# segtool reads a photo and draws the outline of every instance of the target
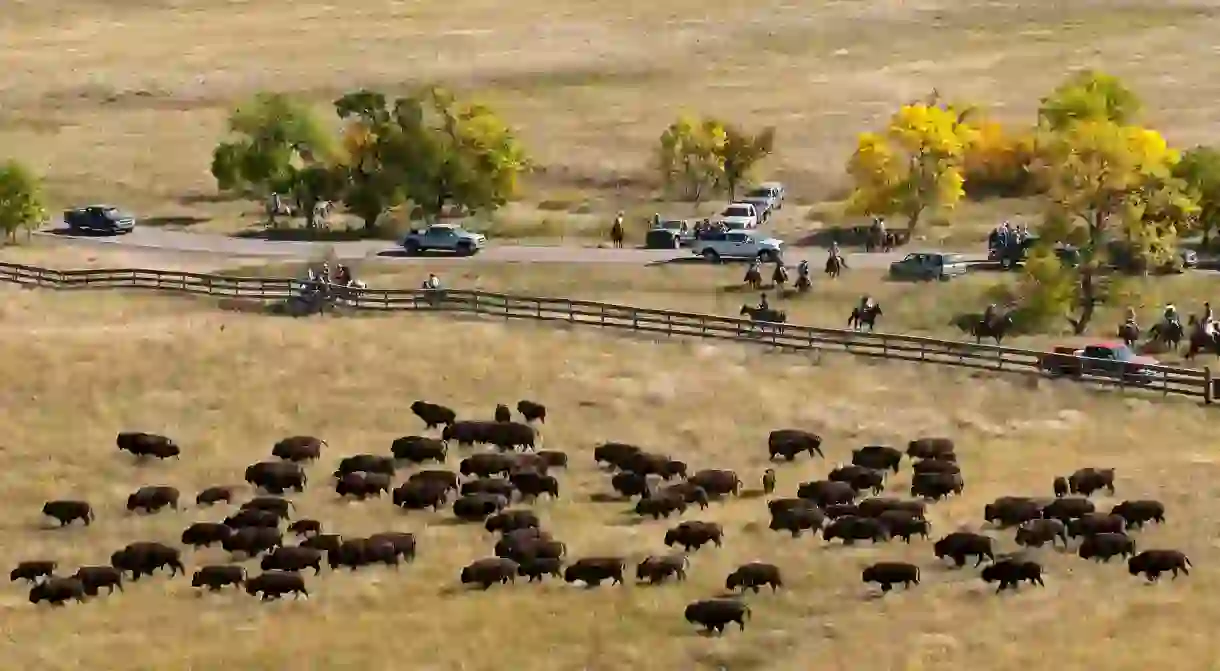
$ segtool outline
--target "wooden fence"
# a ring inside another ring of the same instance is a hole
[[[591,325],[668,335],[731,340],[805,351],[842,351],[850,354],[1042,376],[1050,375],[1042,366],[1045,352],[893,334],[860,332],[795,325],[757,324],[744,319],[565,299],[531,297],[462,290],[364,290],[345,290],[340,302],[354,309],[382,311],[409,310],[455,312],[508,319],[526,319]],[[296,296],[308,283],[296,279],[241,277],[143,269],[54,270],[0,262],[0,281],[35,287],[59,289],[146,289],[277,302]],[[1081,382],[1196,397],[1211,405],[1215,392],[1210,370],[1147,365],[1142,376],[1086,374],[1065,378]],[[1076,364],[1087,364],[1090,359],[1076,358]]]

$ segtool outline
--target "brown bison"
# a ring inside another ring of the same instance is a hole
[[[179,446],[171,439],[162,435],[139,432],[120,432],[116,438],[116,444],[119,450],[128,452],[137,457],[154,457],[159,459],[178,458],[181,452]]]
[[[1042,578],[1043,570],[1042,566],[1035,561],[1019,559],[1003,559],[983,568],[980,578],[986,583],[999,582],[998,593],[1010,588],[1017,589],[1022,581],[1028,582],[1032,585],[1044,586],[1045,584]]]
[[[291,436],[278,441],[272,448],[272,456],[286,461],[297,462],[305,462],[314,461],[320,458],[322,449],[327,446],[325,441],[312,436]]]
[[[1072,538],[1095,535],[1101,533],[1124,533],[1126,528],[1126,520],[1120,516],[1102,513],[1090,513],[1072,520],[1067,525],[1067,534]]]
[[[282,519],[288,519],[292,510],[295,506],[290,500],[277,496],[258,496],[240,505],[240,509],[244,510],[251,509],[260,510],[270,512]]]
[[[245,583],[246,576],[245,569],[238,565],[208,565],[201,568],[194,573],[192,580],[192,588],[206,588],[212,591],[217,591],[226,586],[240,586]]]
[[[878,445],[870,445],[852,451],[852,464],[871,469],[882,471],[890,470],[895,473],[899,471],[903,455],[901,451],[893,447]]]
[[[912,481],[910,491],[911,497],[921,497],[937,501],[952,495],[960,495],[964,489],[964,483],[960,474],[933,473],[924,473],[916,475]]]
[[[1095,512],[1095,505],[1085,497],[1063,497],[1050,502],[1042,510],[1043,517],[1050,519],[1057,519],[1067,524],[1072,520]]]
[[[62,528],[79,519],[88,527],[94,519],[94,514],[91,506],[88,502],[77,500],[56,500],[46,502],[42,508],[43,515],[56,519]]]
[[[879,584],[884,595],[893,589],[893,585],[901,583],[906,588],[920,584],[920,569],[915,565],[903,562],[878,562],[865,568],[862,573],[862,582]]]
[[[128,511],[143,511],[147,513],[154,513],[166,507],[170,507],[177,510],[180,493],[177,488],[166,486],[143,486],[127,497],[126,507]]]
[[[521,471],[512,473],[509,478],[512,485],[520,494],[524,500],[532,500],[545,494],[553,499],[559,496],[559,482],[554,476],[532,471]]]
[[[519,573],[519,565],[514,561],[497,557],[477,560],[463,568],[460,575],[460,583],[465,584],[475,584],[486,590],[496,583],[505,584],[513,582]]]
[[[769,455],[772,460],[781,457],[788,461],[793,461],[802,452],[806,452],[811,456],[824,456],[821,449],[822,437],[807,431],[795,429],[781,429],[770,432],[768,439],[768,447]]]
[[[509,474],[517,464],[511,455],[494,453],[481,453],[473,455],[462,460],[459,465],[459,470],[461,474],[466,476],[473,475],[486,478],[501,474]]]
[[[526,528],[540,528],[541,524],[537,514],[530,510],[507,510],[489,517],[485,523],[485,529],[491,533],[504,533]]]
[[[1114,481],[1115,477],[1115,469],[1111,468],[1104,469],[1092,468],[1085,468],[1076,471],[1068,477],[1069,492],[1073,494],[1080,494],[1086,497],[1097,491],[1105,488],[1110,495],[1115,495]]]
[[[237,529],[229,536],[222,540],[222,548],[227,552],[234,554],[240,552],[252,557],[270,550],[283,544],[282,534],[277,528],[263,527],[243,527]]]
[[[444,441],[434,438],[413,435],[397,438],[391,443],[391,452],[394,459],[405,461],[415,464],[420,464],[432,461],[442,464],[447,460],[447,448]]]
[[[82,566],[71,576],[80,581],[87,596],[97,596],[102,588],[106,588],[109,595],[116,589],[123,592],[122,575],[118,569],[110,566]]]
[[[393,490],[392,497],[393,504],[406,510],[419,510],[427,508],[438,510],[447,504],[450,488],[447,483],[435,480],[409,480]]]
[[[197,495],[195,500],[197,505],[203,507],[210,506],[220,502],[231,503],[235,496],[234,487],[225,485],[207,487],[200,491]]]
[[[1061,498],[1068,495],[1069,491],[1069,485],[1067,479],[1061,476],[1058,476],[1053,479],[1052,487],[1055,498]]]
[[[750,618],[750,609],[746,604],[735,599],[708,599],[690,603],[684,610],[684,617],[689,623],[699,625],[709,632],[714,631],[718,634],[722,634],[726,626],[730,623],[737,623],[744,632],[745,621]]]
[[[412,412],[424,422],[427,429],[432,429],[444,425],[448,426],[453,425],[456,421],[456,413],[451,409],[444,406],[431,403],[420,400],[417,400],[410,405]]]
[[[1047,543],[1054,545],[1060,540],[1066,548],[1068,541],[1066,525],[1058,519],[1049,518],[1047,519],[1033,519],[1022,524],[1017,530],[1015,540],[1018,545],[1025,547],[1041,547]]]
[[[566,546],[561,542],[554,539],[549,533],[537,528],[526,528],[505,533],[496,543],[494,547],[495,556],[512,560],[521,563],[531,559],[544,558],[560,559],[566,554]]]
[[[825,480],[802,483],[798,486],[796,494],[798,498],[805,499],[813,502],[820,507],[824,508],[833,504],[853,503],[857,497],[858,492],[848,483]]]
[[[1028,497],[1002,497],[984,506],[984,518],[987,522],[997,524],[1002,527],[1018,526],[1028,521],[1042,518],[1042,504]]]
[[[1151,522],[1159,524],[1165,522],[1165,507],[1161,502],[1154,500],[1136,500],[1132,501],[1124,501],[1116,505],[1111,509],[1110,514],[1120,516],[1125,519],[1127,528],[1143,528],[1144,524]]]
[[[298,572],[311,567],[317,575],[321,573],[323,554],[320,550],[306,547],[294,546],[281,546],[264,555],[261,560],[260,567],[263,571],[271,571]]]
[[[46,600],[54,606],[62,606],[71,598],[83,603],[86,596],[84,585],[76,578],[57,577],[53,576],[42,582],[35,584],[29,592],[29,601],[33,604],[37,604]]]
[[[297,520],[293,522],[287,527],[287,531],[294,534],[299,537],[303,537],[320,534],[322,530],[322,524],[320,521],[306,518]]]
[[[19,563],[10,573],[10,580],[14,582],[20,580],[25,580],[29,582],[35,582],[42,578],[52,576],[57,566],[57,562],[52,560],[27,560]]]
[[[922,517],[913,515],[910,511],[902,510],[888,510],[874,518],[884,526],[892,538],[901,538],[909,545],[913,536],[919,536],[925,539],[929,538],[931,527],[929,521]]]
[[[702,509],[708,509],[710,499],[706,490],[694,482],[688,480],[670,485],[666,486],[659,494],[661,496],[668,496],[681,497],[687,504],[696,504]]]
[[[122,573],[131,572],[133,581],[138,581],[142,575],[152,576],[157,569],[167,568],[173,576],[185,571],[179,550],[157,542],[134,542],[111,555],[111,565]]]
[[[780,569],[772,563],[752,562],[739,567],[727,576],[725,584],[725,590],[744,590],[749,589],[757,593],[762,586],[770,586],[773,591],[778,590],[783,584]]]
[[[904,511],[916,517],[925,517],[927,504],[921,500],[908,500],[892,498],[868,498],[860,501],[857,506],[860,516],[871,517],[878,517],[885,512],[895,510]]]
[[[295,598],[305,597],[309,596],[303,577],[296,573],[280,571],[266,571],[260,575],[249,579],[245,583],[245,591],[252,596],[261,596],[261,600],[265,601],[277,599],[286,594],[293,593]]]
[[[192,547],[196,549],[222,543],[235,531],[228,524],[208,522],[199,522],[191,525],[184,530],[181,535],[181,543]]]
[[[1169,571],[1175,580],[1180,572],[1189,576],[1189,568],[1193,565],[1184,553],[1174,550],[1155,549],[1153,550],[1146,550],[1128,560],[1128,570],[1131,575],[1136,576],[1143,573],[1149,582],[1154,582],[1158,580],[1161,573]]]
[[[686,573],[689,568],[689,561],[686,556],[679,554],[649,556],[639,563],[636,568],[636,575],[637,581],[644,582],[653,585],[659,584],[672,577],[679,581],[685,581]]]
[[[223,524],[234,529],[249,527],[255,527],[278,528],[282,519],[270,510],[252,509],[241,509],[225,518]]]
[[[338,534],[317,534],[304,539],[297,545],[300,547],[307,547],[321,550],[329,555],[332,550],[339,548],[343,541],[342,536]]]
[[[620,495],[627,498],[638,496],[646,496],[651,490],[651,486],[647,476],[637,473],[629,471],[622,471],[624,472],[615,473],[611,479],[611,487]]]
[[[827,479],[831,481],[844,482],[852,486],[857,492],[868,490],[875,494],[880,493],[884,488],[884,472],[861,466],[852,464],[838,467],[834,469],[828,474]]]
[[[712,543],[718,547],[722,547],[724,534],[722,526],[717,523],[700,521],[690,521],[682,523],[667,531],[664,537],[664,542],[666,546],[682,545],[686,552],[699,549],[708,543]]]
[[[582,582],[589,588],[597,587],[605,580],[611,580],[616,584],[622,584],[626,561],[620,557],[591,557],[580,559],[568,566],[564,572],[564,580],[569,583]]]
[[[360,472],[369,473],[380,473],[393,476],[396,470],[396,465],[392,456],[388,456],[368,454],[356,454],[341,459],[334,474],[337,478],[347,474]]]
[[[486,518],[501,511],[508,506],[509,501],[506,497],[496,494],[473,494],[459,497],[452,506],[453,514],[457,519],[468,522],[484,522]]]
[[[527,422],[532,422],[537,421],[545,424],[547,412],[546,407],[542,404],[527,400],[520,400],[516,406],[517,410]]]
[[[742,487],[742,482],[735,472],[731,470],[706,469],[696,472],[688,478],[688,483],[703,489],[708,496],[715,498],[730,495],[738,495]]]
[[[247,483],[273,494],[281,494],[288,490],[303,492],[307,482],[307,477],[303,468],[298,464],[290,462],[259,462],[246,468],[244,479]]]
[[[1134,539],[1122,533],[1100,533],[1086,536],[1078,549],[1078,555],[1083,559],[1092,559],[1107,562],[1112,558],[1120,555],[1124,557],[1134,556],[1137,551]]]
[[[980,566],[985,559],[995,560],[993,541],[990,537],[970,532],[953,532],[935,542],[933,548],[936,557],[942,559],[946,557],[952,558],[956,566],[960,567],[965,565],[967,556],[977,556],[976,567]]]
[[[924,459],[916,461],[913,465],[912,469],[916,475],[934,473],[954,475],[961,475],[961,466],[954,461],[937,458],[933,459]]]
[[[940,437],[921,437],[909,442],[906,454],[913,459],[940,459],[955,460],[955,446],[951,439]]]
[[[868,540],[874,543],[888,541],[891,537],[888,528],[877,519],[861,517],[843,517],[830,523],[823,531],[823,538],[827,541],[838,539],[842,540],[846,545],[852,545],[858,540]]]
[[[656,520],[662,517],[668,518],[673,513],[684,513],[688,506],[683,497],[667,493],[663,493],[654,496],[640,499],[634,509],[636,514],[642,516],[649,516]]]
[[[786,531],[791,533],[794,538],[798,538],[806,530],[816,532],[822,528],[826,521],[826,515],[811,502],[803,499],[779,499],[769,503],[778,505],[770,505],[771,519],[769,529],[776,531]],[[792,505],[783,505],[791,501]]]
[[[625,470],[625,466],[633,459],[644,452],[640,447],[623,443],[609,442],[596,446],[593,452],[595,462],[600,465],[607,465],[620,470]]]
[[[563,564],[562,559],[550,557],[537,557],[527,559],[518,566],[519,575],[528,578],[529,582],[542,581],[547,575],[561,580]]]

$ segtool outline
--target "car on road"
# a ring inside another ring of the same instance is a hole
[[[416,254],[434,251],[450,252],[462,256],[471,256],[483,249],[486,244],[486,236],[466,230],[456,224],[435,224],[423,229],[413,229],[401,240],[401,245],[408,254]]]
[[[88,233],[123,234],[131,232],[135,226],[135,216],[110,205],[91,205],[67,210],[63,214],[64,221],[71,233]]]
[[[747,198],[760,197],[765,197],[770,199],[772,203],[772,209],[777,211],[783,208],[785,197],[785,190],[783,184],[778,182],[763,182],[750,189],[747,193]]]
[[[1029,236],[1018,242],[1012,242],[1007,245],[999,245],[997,240],[989,244],[988,260],[999,262],[1001,268],[1007,270],[1013,269],[1024,263],[1031,249],[1039,243],[1038,236]],[[1142,257],[1133,253],[1133,249],[1129,243],[1116,239],[1106,244],[1110,267],[1121,272],[1139,274],[1145,271],[1145,263]],[[1180,246],[1174,252],[1170,259],[1151,271],[1161,274],[1179,273],[1198,266],[1198,257],[1195,250]],[[1079,266],[1081,255],[1079,249],[1071,245],[1056,244],[1052,250],[1062,263],[1070,267]]]
[[[691,244],[694,238],[691,226],[682,220],[662,220],[659,226],[654,226],[645,233],[645,248],[650,249],[677,249],[683,246]]]
[[[720,214],[713,218],[713,221],[721,223],[728,229],[753,229],[758,227],[762,220],[755,205],[745,202],[735,202],[728,205]]]
[[[1126,383],[1139,384],[1149,384],[1156,374],[1147,368],[1161,365],[1156,359],[1137,354],[1124,343],[1105,342],[1087,345],[1083,348],[1067,347],[1056,347],[1041,358],[1040,368],[1050,374],[1077,377],[1087,375],[1114,378]]]
[[[729,230],[731,231],[707,233],[697,237],[692,246],[692,253],[714,263],[726,259],[758,259],[769,262],[781,259],[783,244],[781,240],[763,235],[757,231],[745,230]]]
[[[911,252],[902,259],[891,264],[889,270],[890,279],[897,280],[912,280],[917,281],[940,280],[945,281],[966,274],[969,270],[969,266],[963,255],[952,253],[928,252]]]

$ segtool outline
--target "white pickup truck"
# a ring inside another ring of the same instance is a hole
[[[699,235],[692,245],[693,253],[712,262],[718,262],[724,259],[758,259],[769,262],[777,260],[781,257],[783,242],[777,239],[764,236],[756,231],[732,230],[724,232],[710,233]]]
[[[745,229],[753,229],[758,227],[762,220],[757,207],[753,204],[745,202],[735,202],[728,205],[720,214],[713,218],[713,221],[721,223],[730,230]]]

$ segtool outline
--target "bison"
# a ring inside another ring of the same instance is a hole
[[[891,537],[901,538],[909,544],[913,536],[917,535],[923,538],[928,538],[931,530],[930,523],[925,518],[913,515],[910,511],[900,510],[887,510],[875,518],[885,527]]]
[[[1105,488],[1110,495],[1115,495],[1114,481],[1115,477],[1115,469],[1111,468],[1104,469],[1092,468],[1084,468],[1076,471],[1068,477],[1069,492],[1073,494],[1080,494],[1086,497],[1097,491]]]
[[[438,510],[448,502],[448,493],[450,489],[447,483],[434,480],[410,480],[395,489],[392,494],[392,500],[393,504],[402,508],[418,510],[426,508]]]
[[[824,508],[831,505],[854,502],[857,496],[857,491],[848,483],[825,480],[802,483],[798,486],[796,494],[798,498],[805,499],[813,502],[820,507]]]
[[[680,524],[666,532],[664,542],[666,546],[682,545],[685,551],[697,550],[708,543],[712,543],[719,547],[723,545],[723,528],[718,523],[698,521],[688,521]]]
[[[1153,550],[1146,550],[1128,560],[1128,570],[1131,575],[1136,576],[1143,573],[1149,582],[1156,582],[1162,572],[1171,571],[1175,580],[1180,572],[1189,576],[1189,568],[1193,565],[1184,553],[1176,550],[1156,549]]]
[[[223,520],[224,525],[234,529],[249,527],[262,527],[278,529],[281,518],[271,511],[258,509],[241,509]]]
[[[646,582],[652,585],[659,584],[672,577],[679,581],[686,580],[686,572],[689,568],[689,561],[686,556],[678,554],[670,555],[649,556],[639,563],[636,568],[636,575],[637,581]]]
[[[1126,526],[1126,521],[1122,516],[1100,513],[1090,513],[1070,521],[1067,525],[1067,532],[1070,538],[1094,535],[1100,533],[1124,533]]]
[[[811,502],[801,499],[781,499],[770,502],[773,504],[783,502],[795,502],[795,505],[788,505],[770,506],[771,518],[769,529],[777,531],[789,531],[795,539],[804,531],[808,530],[816,532],[822,528],[826,520],[825,514]]]
[[[568,456],[566,453],[554,450],[539,450],[536,454],[544,465],[544,469],[553,468],[566,469],[568,464]]]
[[[552,538],[548,533],[536,528],[525,528],[506,533],[495,543],[494,552],[495,556],[513,560],[519,563],[532,559],[545,558],[560,559],[566,554],[566,547],[563,543]]]
[[[240,586],[245,583],[246,576],[245,569],[238,565],[208,565],[201,568],[194,573],[192,580],[192,588],[206,588],[212,591],[217,591],[226,586]]]
[[[322,448],[328,445],[325,441],[312,436],[291,436],[278,441],[272,448],[272,456],[286,461],[297,462],[305,462],[314,461],[320,458]]]
[[[34,585],[29,592],[29,602],[36,604],[46,600],[55,606],[62,606],[67,601],[71,599],[83,602],[86,596],[85,589],[81,581],[75,578],[57,577],[52,576],[46,580]]]
[[[497,557],[477,560],[468,565],[461,570],[460,578],[461,584],[475,584],[486,590],[496,583],[505,584],[514,581],[519,572],[519,564],[511,560]]]
[[[1061,498],[1068,495],[1069,491],[1069,485],[1067,479],[1061,476],[1058,476],[1053,479],[1052,487],[1055,498]]]
[[[915,517],[925,517],[927,504],[922,500],[907,500],[892,498],[868,498],[860,501],[857,505],[860,516],[871,517],[878,517],[885,512],[895,510],[904,511]]]
[[[852,451],[852,464],[863,467],[880,471],[890,470],[897,474],[903,457],[902,451],[892,447],[879,445],[870,445]]]
[[[950,456],[949,460],[955,460],[955,445],[951,439],[940,437],[921,437],[909,442],[906,453],[909,457],[915,459],[943,459]]]
[[[823,531],[823,538],[827,541],[841,539],[846,545],[852,545],[857,540],[869,540],[874,543],[879,542],[887,542],[890,538],[890,534],[885,525],[875,518],[853,517],[844,517],[830,523]]]
[[[598,587],[601,582],[608,579],[617,584],[622,584],[626,561],[620,557],[592,557],[579,559],[564,570],[564,580],[569,583],[584,582],[588,588]]]
[[[494,411],[493,418],[495,422],[507,422],[512,421],[512,415],[510,410],[507,405],[501,404],[497,404]]]
[[[123,591],[122,576],[119,570],[111,566],[84,566],[79,568],[72,577],[80,581],[87,596],[97,596],[101,588],[106,587],[108,595],[116,589]]]
[[[197,505],[203,507],[210,506],[220,502],[231,503],[234,497],[234,487],[226,485],[206,487],[198,493],[195,499]]]
[[[410,562],[416,558],[417,544],[416,536],[408,532],[380,532],[368,537],[367,542],[371,545],[388,545],[391,549],[394,556]]]
[[[122,573],[131,572],[133,581],[138,581],[141,576],[146,575],[151,576],[158,568],[168,568],[172,577],[185,570],[179,550],[157,542],[135,542],[112,554],[111,559],[111,565]]]
[[[642,516],[651,516],[654,520],[663,517],[668,517],[675,512],[680,514],[686,512],[687,504],[684,498],[671,494],[663,494],[639,500],[634,509],[636,514]]]
[[[271,493],[280,494],[287,490],[302,492],[307,484],[307,477],[302,467],[298,464],[290,462],[260,462],[247,467],[243,478],[247,483]]]
[[[1083,559],[1093,559],[1108,563],[1111,558],[1120,555],[1125,558],[1136,555],[1136,545],[1133,539],[1122,533],[1111,533],[1107,532],[1086,536],[1078,549],[1078,555]]]
[[[960,465],[953,461],[940,458],[924,459],[916,461],[913,466],[913,473],[918,474],[936,473],[954,475],[960,475],[962,471]]]
[[[596,446],[593,452],[595,463],[608,465],[619,470],[625,470],[625,465],[637,456],[645,452],[639,447],[625,443],[609,442]]]
[[[517,410],[527,422],[531,422],[538,421],[545,424],[547,412],[545,405],[528,400],[520,400],[516,406]]]
[[[10,580],[14,582],[18,580],[25,580],[29,582],[35,582],[42,578],[52,576],[57,566],[57,562],[52,560],[27,560],[19,563],[10,573]]]
[[[413,435],[397,438],[391,444],[391,452],[394,459],[405,461],[415,464],[420,464],[432,461],[442,464],[447,460],[447,448],[444,441],[434,438]]]
[[[835,468],[828,474],[827,479],[831,481],[844,482],[852,486],[857,492],[867,490],[875,494],[880,493],[884,488],[884,472],[853,464]]]
[[[935,473],[923,473],[915,476],[912,482],[910,492],[912,497],[922,497],[936,501],[954,494],[961,494],[964,488],[964,482],[959,474]]]
[[[750,616],[750,608],[742,602],[735,599],[708,599],[694,602],[687,605],[684,611],[684,617],[689,623],[699,625],[709,632],[714,631],[721,635],[725,627],[730,623],[737,623],[744,632],[745,622]]]
[[[252,557],[280,546],[283,544],[282,534],[278,528],[262,527],[245,527],[236,529],[229,537],[222,540],[222,549],[232,554],[240,552]]]
[[[730,494],[735,495],[740,493],[742,483],[734,471],[728,470],[707,469],[696,472],[687,479],[689,483],[703,489],[710,497],[722,497]]]
[[[709,505],[709,496],[705,489],[694,482],[688,480],[667,486],[660,492],[659,496],[666,496],[681,497],[687,504],[696,504],[702,509],[707,509]]]
[[[42,508],[43,515],[56,519],[62,528],[79,519],[88,527],[95,518],[91,505],[87,502],[78,500],[56,500],[46,502]]]
[[[260,567],[264,572],[273,570],[289,572],[298,572],[311,567],[316,575],[320,574],[322,565],[323,553],[318,549],[296,546],[280,546],[262,557]]]
[[[460,520],[469,522],[481,521],[507,507],[508,501],[506,497],[495,494],[473,494],[462,496],[455,501],[452,507],[454,515]]]
[[[388,456],[368,454],[357,454],[341,459],[335,472],[335,477],[342,477],[343,475],[360,472],[369,473],[380,473],[393,476],[396,470],[396,465],[392,456]]]
[[[306,518],[297,520],[293,522],[287,527],[287,531],[294,534],[299,537],[303,537],[320,534],[322,530],[322,525],[320,521]]]
[[[431,403],[420,400],[416,400],[411,405],[412,412],[424,422],[426,429],[432,429],[442,425],[449,426],[453,425],[456,421],[456,413],[451,409],[444,406]]]
[[[480,477],[489,477],[500,474],[508,474],[514,469],[516,462],[510,455],[491,453],[483,453],[473,455],[462,460],[459,466],[459,470],[462,475],[476,475]]]
[[[1072,520],[1095,512],[1095,505],[1085,497],[1063,497],[1050,502],[1042,510],[1043,517],[1050,519],[1057,519],[1067,524]]]
[[[293,593],[295,598],[305,597],[309,596],[303,577],[296,573],[272,570],[265,572],[258,576],[248,579],[245,583],[245,591],[252,596],[260,596],[263,601],[277,599],[286,594]]]
[[[510,476],[511,485],[521,494],[522,498],[527,500],[534,499],[544,494],[554,498],[559,497],[559,484],[557,478],[551,475],[542,474],[534,471],[513,472]]]
[[[750,589],[757,593],[763,585],[770,586],[773,592],[783,586],[780,569],[771,563],[752,562],[739,567],[727,576],[725,584],[725,590],[741,590]]]
[[[993,541],[990,537],[970,532],[958,531],[947,535],[934,543],[934,552],[936,557],[942,559],[946,557],[952,558],[957,567],[965,566],[966,558],[970,556],[977,556],[976,567],[980,566],[985,559],[995,559]]]
[[[641,453],[628,459],[626,463],[622,466],[622,470],[633,472],[643,475],[655,475],[667,481],[676,477],[686,477],[687,467],[685,463],[661,454]]]
[[[488,518],[485,523],[485,529],[491,533],[503,533],[525,528],[540,528],[541,524],[537,514],[529,510],[508,510],[494,515]]]
[[[178,458],[181,452],[179,446],[171,439],[162,435],[140,432],[120,432],[116,438],[116,444],[119,450],[128,452],[137,457],[154,457],[159,459]]]
[[[1028,521],[1042,518],[1042,505],[1029,497],[1002,497],[984,506],[984,519],[990,523],[995,523],[1002,527],[1018,526]]]
[[[234,531],[232,527],[224,523],[201,522],[190,525],[181,533],[181,543],[195,548],[205,547],[224,542]]]
[[[298,547],[307,547],[321,550],[329,554],[333,550],[339,547],[344,542],[340,534],[318,534],[304,539],[298,545]]]
[[[1068,543],[1068,538],[1066,526],[1061,520],[1049,518],[1047,519],[1033,519],[1022,524],[1017,530],[1015,540],[1018,545],[1025,547],[1041,547],[1048,542],[1055,546],[1056,541],[1062,541],[1065,548]]]
[[[146,486],[140,488],[128,496],[126,506],[128,511],[143,511],[147,513],[154,513],[166,507],[178,508],[178,502],[180,495],[179,490],[173,487],[165,486]]]
[[[867,583],[879,583],[883,594],[892,590],[893,585],[901,583],[906,588],[920,584],[920,569],[915,565],[903,562],[878,562],[865,568],[862,573],[862,582]]]
[[[266,511],[270,512],[282,519],[288,519],[293,508],[293,504],[290,500],[282,498],[278,496],[258,496],[240,505],[240,509],[244,510],[251,509]]]
[[[615,473],[611,480],[611,487],[619,494],[624,497],[629,498],[637,496],[645,496],[650,492],[651,487],[647,476],[638,473],[627,471]]]
[[[1164,523],[1165,519],[1165,507],[1161,502],[1154,500],[1136,500],[1132,501],[1125,501],[1114,505],[1109,514],[1121,516],[1126,522],[1126,528],[1142,528],[1146,522]]]
[[[806,452],[811,456],[824,456],[821,449],[822,437],[807,431],[795,429],[781,429],[770,432],[768,439],[768,450],[771,460],[781,457],[788,461],[793,461],[802,452]]]
[[[518,571],[521,576],[528,578],[529,582],[541,581],[547,576],[551,576],[557,578],[562,578],[562,572],[563,564],[562,559],[549,557],[537,557],[527,559],[519,565]]]
[[[986,583],[999,582],[998,593],[1010,588],[1017,589],[1022,581],[1026,581],[1033,585],[1044,586],[1045,584],[1042,578],[1043,568],[1039,563],[1029,560],[1008,558],[998,561],[983,568],[980,578]]]
[[[412,483],[424,481],[439,483],[445,485],[446,489],[452,490],[458,488],[460,479],[458,474],[448,470],[422,470],[410,475],[407,479],[406,483]]]

